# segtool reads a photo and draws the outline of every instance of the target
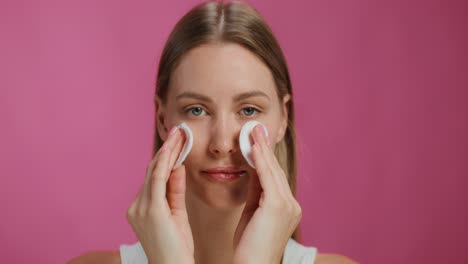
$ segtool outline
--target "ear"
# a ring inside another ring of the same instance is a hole
[[[288,125],[288,106],[290,102],[291,98],[290,94],[287,94],[283,96],[283,99],[281,104],[282,112],[282,119],[280,127],[278,131],[276,142],[277,143],[281,141],[285,135],[286,130]]]
[[[155,107],[155,120],[156,126],[159,136],[162,140],[166,140],[168,132],[168,130],[165,121],[165,106],[162,102],[160,98],[156,95],[154,99]]]

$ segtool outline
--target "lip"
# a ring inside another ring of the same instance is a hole
[[[223,167],[218,167],[212,168],[205,170],[203,170],[203,172],[208,173],[221,173],[232,174],[239,173],[247,171],[237,166],[225,166]]]
[[[230,166],[226,167],[220,167],[212,168],[207,170],[203,170],[202,173],[208,177],[211,181],[223,183],[231,182],[236,180],[247,174],[247,171],[235,166]]]

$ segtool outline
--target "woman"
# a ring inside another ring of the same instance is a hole
[[[262,18],[252,7],[240,2],[225,3],[209,2],[196,6],[180,20],[169,37],[161,57],[157,79],[155,102],[156,110],[154,157],[148,166],[145,182],[127,213],[127,218],[140,241],[133,245],[122,245],[119,252],[92,252],[74,259],[70,263],[217,263],[355,263],[345,257],[329,254],[316,255],[317,249],[297,244],[297,226],[301,217],[301,208],[295,199],[296,167],[294,119],[292,89],[285,58],[273,34]],[[255,143],[252,149],[252,157],[255,169],[249,166],[239,148],[239,132],[244,123],[255,119],[266,127],[268,136],[259,124],[255,127],[252,138]],[[185,122],[193,131],[194,145],[183,166],[174,169],[175,162],[187,137],[175,126]]]

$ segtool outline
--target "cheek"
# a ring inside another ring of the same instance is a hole
[[[280,128],[279,123],[274,120],[266,120],[266,123],[264,123],[268,130],[268,136],[272,144],[276,144],[277,143],[277,139],[279,135],[280,131],[279,132]]]

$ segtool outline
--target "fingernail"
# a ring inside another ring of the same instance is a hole
[[[263,129],[262,128],[262,132],[263,136],[267,139],[266,140],[269,147],[271,143],[270,140],[268,133],[267,135],[267,130],[266,126],[262,125]]]
[[[173,135],[176,131],[178,128],[177,126],[174,126],[171,130],[169,134],[169,135]]]
[[[255,130],[256,135],[251,137],[254,139],[254,143],[258,142],[258,140],[261,135],[263,135],[262,129],[263,131],[262,127],[261,129],[258,125],[254,128]]]
[[[261,143],[255,142],[252,146],[252,150],[253,152],[255,148],[257,151],[260,151],[260,145],[259,144]]]
[[[163,144],[159,151],[159,153],[160,153],[164,152],[167,148],[167,145],[165,144]]]

